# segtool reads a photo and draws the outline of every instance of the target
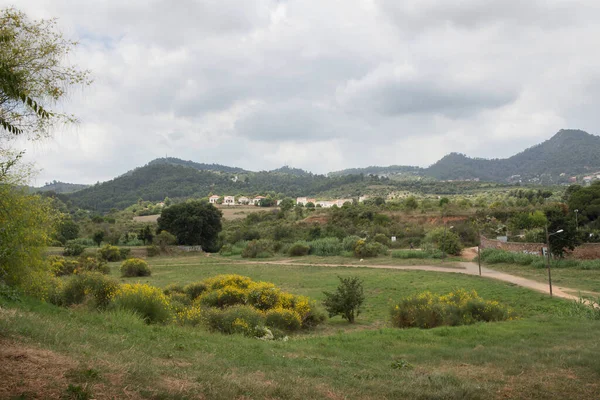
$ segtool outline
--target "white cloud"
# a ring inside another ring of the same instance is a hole
[[[165,1],[116,1],[75,2],[68,0],[30,0],[20,7],[33,18],[58,17],[61,30],[81,43],[68,60],[92,71],[95,80],[92,86],[74,91],[63,107],[79,117],[81,124],[57,133],[50,141],[26,145],[28,158],[44,169],[37,181],[58,180],[87,183],[109,179],[165,154],[195,161],[233,165],[255,170],[275,168],[287,164],[319,173],[355,166],[396,164],[429,165],[452,150],[483,157],[506,157],[552,136],[559,128],[577,128],[599,133],[600,116],[595,109],[600,99],[600,58],[596,50],[600,4],[593,0],[506,1],[480,0],[453,1],[431,0],[335,0],[324,2],[313,0]]]

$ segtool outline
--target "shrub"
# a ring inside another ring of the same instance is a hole
[[[386,254],[388,250],[387,247],[379,243],[366,242],[365,240],[361,239],[356,244],[354,251],[354,256],[361,258],[376,257],[377,255],[381,255]]]
[[[290,332],[296,331],[300,329],[302,324],[300,316],[296,311],[282,308],[273,309],[266,312],[266,326],[270,328],[274,328]]]
[[[291,256],[304,256],[308,255],[310,248],[310,246],[305,242],[296,242],[289,248],[288,253]]]
[[[456,255],[460,255],[462,249],[462,245],[460,241],[459,236],[454,232],[447,228],[436,228],[428,233],[425,238],[425,242],[430,243],[434,245],[440,250],[447,254]]]
[[[78,260],[77,272],[78,271],[99,272],[103,274],[110,274],[110,269],[106,262],[93,256],[82,255]]]
[[[50,265],[51,270],[53,271],[54,275],[58,276],[62,276],[69,275],[73,274],[77,268],[78,262],[74,260],[68,259],[63,258],[65,257],[57,256],[47,256],[47,261]]]
[[[381,244],[388,247],[391,245],[391,239],[387,236],[381,233],[379,233],[374,236],[373,241]]]
[[[342,246],[345,251],[354,252],[354,250],[358,241],[362,239],[361,238],[357,236],[353,235],[352,236],[348,236],[344,238],[342,242]]]
[[[353,323],[355,319],[360,313],[362,305],[364,301],[363,284],[362,280],[357,277],[350,277],[346,278],[338,277],[340,281],[335,293],[323,292],[326,298],[323,303],[330,317],[340,315],[351,323]]]
[[[103,260],[111,262],[120,261],[121,259],[121,254],[119,248],[116,246],[108,245],[103,246],[98,252],[100,256]]]
[[[126,259],[121,265],[120,270],[122,277],[136,277],[149,276],[151,275],[151,271],[147,264],[144,260],[137,258]]]
[[[310,250],[310,254],[321,256],[336,256],[340,254],[343,249],[341,241],[339,239],[332,237],[327,237],[329,238],[317,239],[309,242]]]
[[[82,254],[84,252],[85,248],[84,246],[74,241],[68,241],[65,246],[63,251],[63,255],[66,256],[78,256]]]
[[[164,287],[163,292],[166,295],[170,295],[174,293],[185,293],[183,285],[179,284],[172,283]]]
[[[124,260],[130,257],[131,251],[131,249],[129,248],[119,248],[119,253],[121,261],[122,260]]]
[[[186,307],[176,312],[176,321],[181,325],[185,325],[196,326],[202,323],[203,319],[203,315],[201,311],[200,307],[194,306]]]
[[[144,284],[123,284],[119,289],[115,295],[112,305],[115,309],[129,310],[135,312],[148,323],[167,323],[171,318],[171,308],[168,299],[160,289]]]
[[[263,239],[253,240],[247,243],[247,244],[241,255],[244,258],[265,258],[273,256],[273,242],[269,240]]]
[[[117,281],[98,272],[84,272],[84,273],[73,275],[65,285],[62,290],[61,303],[67,306],[74,304],[80,304],[89,300],[93,307],[102,309],[107,307],[120,286]]]
[[[68,241],[74,243],[81,245],[85,247],[91,247],[95,246],[95,244],[93,240],[89,238],[78,238]]]
[[[203,282],[196,282],[187,285],[183,288],[183,292],[187,295],[188,295],[191,300],[195,299],[204,293],[207,289],[207,285]]]
[[[256,308],[263,311],[271,309],[277,306],[280,302],[280,294],[281,292],[274,284],[265,282],[259,282],[250,286],[247,296],[247,302]]]
[[[396,250],[391,253],[392,258],[409,259],[428,259],[432,258],[435,259],[439,259],[443,257],[443,253],[438,250]]]
[[[247,290],[234,286],[227,286],[208,292],[206,292],[198,298],[200,303],[205,306],[222,308],[247,303]]]
[[[154,257],[160,255],[160,248],[154,244],[151,245],[146,247],[146,252],[148,257]]]
[[[444,325],[452,326],[470,324],[480,321],[499,321],[511,318],[511,312],[496,301],[486,301],[479,297],[475,291],[468,292],[461,289],[443,296],[436,296],[429,292],[424,292],[420,294],[404,298],[391,309],[391,320],[393,325],[400,328],[417,327],[426,329]]]
[[[252,337],[263,336],[264,330],[265,317],[263,313],[250,306],[244,305],[238,305],[221,310],[213,308],[206,309],[204,312],[204,320],[207,326],[210,330],[228,334],[240,333],[244,335]]]
[[[235,274],[225,274],[223,275],[218,275],[214,277],[206,279],[202,282],[211,290],[218,289],[228,286],[232,286],[245,289],[251,286],[254,282],[248,277],[243,276]]]

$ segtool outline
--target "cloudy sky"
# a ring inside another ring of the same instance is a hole
[[[594,0],[232,0],[31,0],[14,2],[0,0],[0,6],[15,5],[34,19],[57,17],[60,30],[81,43],[68,61],[92,72],[94,83],[89,88],[73,90],[63,107],[77,115],[81,123],[74,127],[56,132],[51,140],[26,144],[28,160],[35,161],[41,170],[36,184],[54,179],[85,184],[106,180],[164,155],[201,162],[225,164],[255,170],[273,169],[286,164],[319,173],[351,167],[394,164],[427,166],[453,150],[475,157],[506,157],[551,137],[560,128],[579,128],[594,134],[600,133],[600,54],[598,48],[600,33],[600,1]]]

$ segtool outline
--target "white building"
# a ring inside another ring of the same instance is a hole
[[[311,202],[316,205],[317,203],[316,199],[312,198],[302,197],[298,197],[296,200],[296,204],[299,205],[303,205],[303,206],[310,202]]]
[[[217,204],[218,201],[220,197],[221,196],[215,195],[209,197],[209,202],[212,204]]]
[[[243,196],[238,198],[238,203],[244,205],[249,204],[250,200],[248,197]]]
[[[254,205],[258,205],[260,201],[266,198],[267,197],[261,196],[256,196],[252,201],[252,202]]]
[[[223,204],[226,205],[235,205],[235,197],[233,196],[224,196]]]

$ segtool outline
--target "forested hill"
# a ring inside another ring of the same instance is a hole
[[[160,201],[167,197],[176,199],[205,197],[212,193],[222,195],[250,195],[271,192],[292,197],[313,195],[355,182],[361,181],[364,177],[354,175],[332,178],[321,175],[272,172],[250,172],[242,174],[207,171],[170,163],[151,163],[111,180],[93,186],[68,196],[78,207],[105,212],[113,208],[124,208],[139,200]]]
[[[32,187],[31,190],[35,192],[45,192],[52,191],[56,193],[70,193],[78,191],[86,188],[90,185],[69,183],[57,181],[49,182],[44,185],[45,186],[39,187]]]
[[[566,181],[571,176],[586,174],[600,171],[600,137],[592,135],[580,130],[561,130],[550,139],[530,148],[507,159],[494,159],[490,160],[471,158],[455,153],[450,154],[425,170],[425,175],[439,179],[467,179],[478,178],[482,180],[497,181],[505,181],[511,178],[526,181],[532,180],[537,181],[553,182]],[[564,174],[561,179],[560,174]]]
[[[181,166],[190,167],[198,170],[205,171],[211,171],[233,173],[241,173],[250,172],[241,168],[235,167],[231,167],[218,164],[211,164],[199,163],[191,161],[182,160],[177,158],[169,157],[159,158],[151,161],[147,165],[164,164],[177,165]]]
[[[329,176],[340,176],[352,174],[369,174],[404,177],[412,175],[429,177],[442,180],[455,180],[478,179],[484,181],[502,182],[513,181],[555,183],[566,182],[570,176],[589,174],[600,171],[600,137],[578,130],[561,130],[548,140],[506,159],[493,159],[471,158],[459,153],[450,153],[428,168],[395,165],[387,167],[373,167],[348,169],[330,173]]]

